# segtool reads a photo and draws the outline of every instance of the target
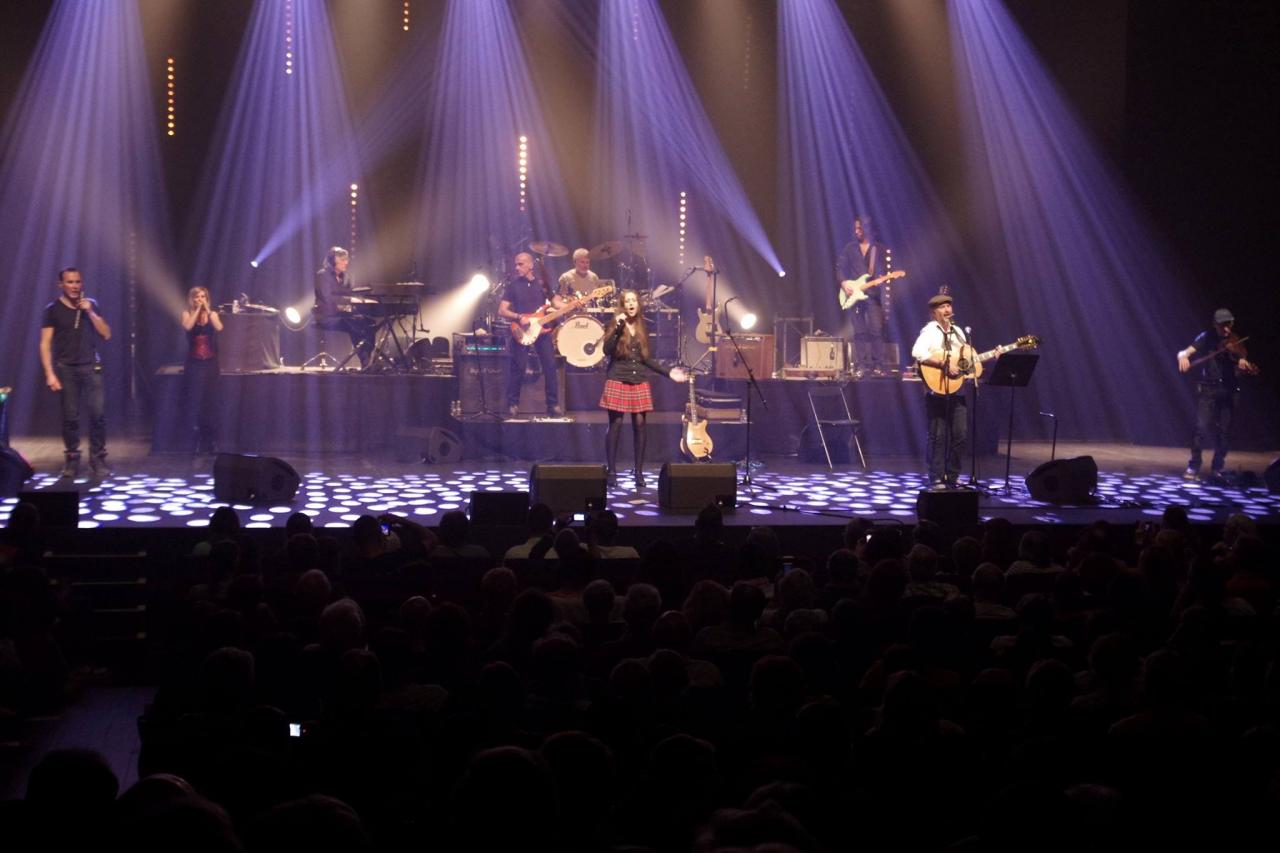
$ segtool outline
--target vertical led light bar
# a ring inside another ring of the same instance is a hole
[[[349,251],[353,256],[356,250],[358,231],[358,204],[359,188],[357,183],[350,184],[350,234]]]
[[[528,211],[528,143],[527,136],[521,135],[518,140],[518,155],[519,209],[522,214]]]
[[[410,28],[410,0],[404,0],[402,7],[402,30],[405,32],[409,32]]]
[[[285,16],[284,29],[285,65],[285,75],[293,75],[294,19],[294,9],[293,0],[285,0],[284,12]]]
[[[687,224],[687,191],[681,190],[679,196],[679,204],[678,221],[679,225],[678,238],[678,268],[683,269],[685,265]]]
[[[175,60],[174,56],[168,56],[166,63],[166,133],[168,137],[176,137],[176,110],[175,97],[176,83]]]

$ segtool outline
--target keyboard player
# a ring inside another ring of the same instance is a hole
[[[377,323],[371,318],[353,313],[351,303],[354,286],[348,271],[350,260],[349,252],[339,245],[328,250],[321,269],[317,271],[315,283],[315,303],[313,307],[313,317],[318,327],[325,330],[346,332],[350,338],[352,346],[359,357],[362,369],[368,366],[374,349],[374,334]]]

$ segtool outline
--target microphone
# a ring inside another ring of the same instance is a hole
[[[78,330],[80,323],[81,316],[83,313],[82,305],[86,298],[82,295],[77,303],[76,310],[76,315],[74,321],[73,328]]]

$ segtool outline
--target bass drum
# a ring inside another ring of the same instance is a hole
[[[594,317],[579,315],[563,321],[556,333],[556,346],[558,353],[564,357],[569,365],[580,368],[591,368],[600,364],[605,356],[603,343],[604,335],[604,325]]]

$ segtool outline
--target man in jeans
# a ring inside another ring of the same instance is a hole
[[[82,275],[78,269],[69,266],[59,272],[60,297],[46,307],[43,315],[40,342],[40,355],[47,386],[61,396],[65,461],[61,474],[65,478],[76,478],[80,468],[80,411],[84,407],[89,417],[91,471],[94,477],[110,476],[111,470],[107,461],[103,377],[97,350],[97,342],[110,340],[111,328],[99,314],[97,302],[84,296]]]

